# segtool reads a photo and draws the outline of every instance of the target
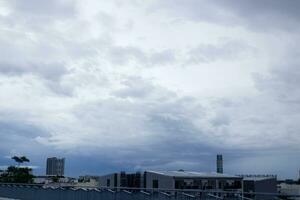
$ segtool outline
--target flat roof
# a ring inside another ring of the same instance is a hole
[[[262,177],[258,177],[260,176],[256,177],[255,176],[253,177],[244,177],[243,180],[246,181],[259,181],[271,179],[277,179],[274,177],[270,176]]]
[[[146,172],[154,173],[167,176],[182,178],[219,178],[236,179],[242,179],[242,177],[236,176],[234,175],[224,174],[213,172],[203,172],[185,171],[148,171]]]

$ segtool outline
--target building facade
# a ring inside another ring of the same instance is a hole
[[[119,187],[142,188],[153,189],[151,188],[168,189],[217,189],[224,190],[228,189],[232,190],[237,189],[241,189],[242,183],[242,177],[225,174],[214,173],[192,172],[180,170],[178,171],[146,171],[143,173],[138,172],[136,173],[127,174],[124,172],[105,175],[99,178],[99,185],[102,187],[107,187],[112,188]]]
[[[300,200],[300,185],[295,183],[294,184],[284,183],[285,182],[278,184],[278,190],[279,190],[278,192],[283,195],[299,195],[298,197],[294,197],[293,199],[298,200]]]
[[[194,189],[211,190],[209,189],[218,190],[240,190],[242,187],[242,177],[232,175],[215,173],[214,172],[210,173],[200,172],[193,172],[180,170],[178,171],[146,171],[144,174],[144,188],[180,189]]]
[[[263,193],[273,194],[277,193],[277,177],[272,175],[268,176],[269,175],[250,175],[243,177],[243,191],[247,193],[261,193],[256,195],[246,194],[245,196],[252,199],[257,199],[270,200],[274,199],[274,196],[270,195],[263,195]]]
[[[127,173],[123,171],[119,173],[114,173],[102,176],[99,177],[99,185],[102,187],[107,187],[111,188],[118,187],[122,187],[139,188],[143,187],[143,176],[140,172],[132,173]]]
[[[46,175],[49,176],[64,176],[65,160],[65,158],[61,158],[51,157],[52,158],[47,158]]]

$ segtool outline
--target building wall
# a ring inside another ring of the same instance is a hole
[[[284,195],[300,195],[300,185],[296,184],[292,184],[282,183],[279,185],[279,193],[283,194]],[[295,200],[300,200],[300,197],[294,197]]]
[[[153,188],[153,180],[157,180],[158,182],[158,188],[167,188],[165,189],[175,188],[175,182],[173,177],[166,176],[161,174],[150,172],[146,172],[145,175],[144,180],[146,184],[145,188]]]
[[[255,192],[262,193],[277,193],[277,180],[274,178],[269,178],[271,179],[267,179],[260,181],[256,181],[255,184]],[[256,198],[254,199],[273,200],[274,198],[274,196],[268,195],[256,195]]]
[[[259,181],[256,181],[255,184],[255,192],[273,193],[277,193],[277,180],[275,178],[272,178],[263,180]]]
[[[75,183],[74,187],[99,187],[99,183],[98,180],[92,178],[90,179],[88,180],[90,181],[83,182],[79,182]]]
[[[99,177],[99,186],[102,187],[109,187],[111,188],[116,187],[120,187],[120,184],[118,180],[120,180],[118,174],[116,173],[112,173],[114,174],[110,174],[102,176]]]
[[[267,179],[257,180],[244,180],[244,190],[245,192],[264,193],[277,193],[277,182],[276,178],[265,178]],[[272,195],[259,195],[251,196],[251,195],[248,197],[255,199],[259,199],[266,200],[270,199],[270,200],[274,198]]]
[[[110,185],[108,186],[111,187],[123,187],[138,188],[143,187],[143,174],[139,172],[135,173],[130,173],[120,172],[122,173],[107,174],[109,175],[100,176],[99,179],[100,186],[105,187],[107,187],[107,181],[109,180]]]

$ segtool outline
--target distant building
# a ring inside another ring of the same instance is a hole
[[[277,193],[277,180],[276,176],[272,175],[257,175],[249,176],[249,175],[243,177],[243,188],[244,192],[251,193],[260,193],[262,194],[254,195],[246,194],[245,196],[252,199],[257,199],[270,200],[274,199],[274,196],[270,195],[264,195],[261,193],[273,193],[273,194]]]
[[[36,184],[46,184],[52,182],[52,178],[48,176],[35,176],[33,179],[33,183]]]
[[[51,176],[64,176],[65,159],[66,158],[62,158],[50,157],[52,158],[47,158],[46,175]]]
[[[33,183],[37,184],[41,184],[50,185],[54,186],[59,184],[61,186],[62,184],[60,183],[74,183],[78,180],[76,178],[68,177],[59,177],[55,183],[54,180],[54,176],[46,176],[42,175],[44,176],[35,176],[33,179]]]
[[[216,163],[217,173],[221,173],[222,175],[223,171],[223,158],[221,154],[218,154],[217,157]]]
[[[218,189],[222,190],[231,189],[241,189],[242,183],[242,177],[232,175],[224,174],[212,173],[190,172],[181,170],[179,171],[146,171],[143,173],[138,172],[136,173],[126,174],[125,172],[117,173],[110,174],[99,177],[99,185],[102,187],[108,187],[112,188],[117,187],[123,187],[146,188],[152,188],[175,189]]]
[[[242,185],[242,177],[232,175],[215,173],[215,172],[208,173],[200,172],[193,172],[180,170],[178,171],[146,171],[144,174],[144,187],[149,188],[157,188],[180,189],[204,189],[202,190],[211,189],[224,190],[228,189],[233,190],[237,190],[241,189]]]
[[[97,187],[101,186],[99,184],[99,180],[100,176],[88,175],[84,175],[86,176],[79,176],[77,183],[74,184],[74,187],[80,188],[81,187]]]
[[[102,176],[99,177],[99,182],[100,186],[105,187],[124,187],[139,188],[143,187],[143,176],[140,172],[132,173],[127,173],[123,171],[119,173],[114,173]]]
[[[79,182],[91,182],[89,181],[94,180],[98,181],[101,176],[89,175],[85,175],[83,176],[79,176],[78,181]]]
[[[283,182],[278,185],[278,190],[279,190],[278,192],[283,195],[298,195],[298,197],[294,197],[293,199],[298,200],[300,200],[300,185],[298,184],[290,184]]]
[[[277,193],[277,180],[275,176],[252,176],[254,177],[249,176],[248,177],[244,177],[243,182],[244,193],[245,192],[264,193],[273,193],[273,194]],[[256,199],[274,199],[274,196],[270,195],[255,195],[254,197],[250,196],[249,197],[249,198]]]

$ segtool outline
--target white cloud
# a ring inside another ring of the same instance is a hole
[[[274,33],[270,35],[269,19],[262,22],[269,27],[267,32],[260,24],[255,31],[250,11],[244,14],[246,4],[234,7],[231,1],[226,5],[202,1],[185,1],[183,5],[148,1],[141,2],[135,1],[60,1],[56,0],[46,4],[31,0],[27,5],[17,0],[5,4],[0,10],[0,49],[1,53],[0,64],[0,131],[0,138],[6,143],[0,147],[0,152],[7,156],[13,148],[16,152],[26,151],[33,156],[38,148],[45,154],[51,149],[71,155],[106,155],[112,158],[112,163],[119,162],[130,165],[121,157],[126,156],[132,158],[132,165],[138,168],[153,167],[181,167],[185,165],[192,169],[197,167],[198,151],[202,152],[202,156],[219,151],[228,151],[277,150],[281,148],[298,151],[299,92],[298,87],[299,73],[296,47],[300,40],[291,24],[298,25],[295,20],[288,22],[288,28],[294,32],[287,32],[284,25],[277,24]],[[281,22],[286,19],[298,19],[298,14],[278,14],[278,7],[273,11],[266,5],[265,10]],[[259,17],[266,16],[263,9],[252,14]],[[203,12],[194,12],[200,4]],[[21,143],[16,148],[14,143]],[[261,5],[257,2],[253,6]]]

